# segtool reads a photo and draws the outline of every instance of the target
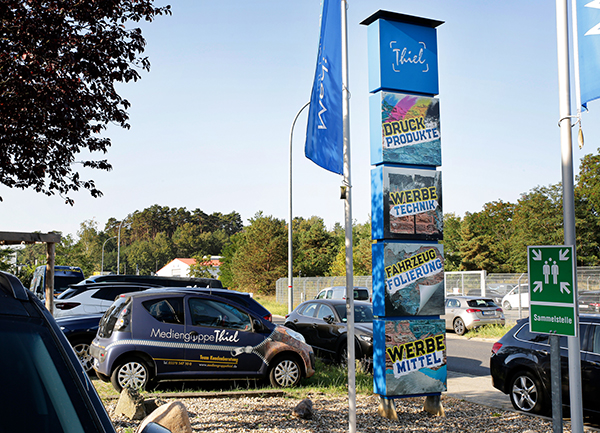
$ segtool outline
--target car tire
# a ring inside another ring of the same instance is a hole
[[[292,356],[286,356],[284,355],[276,360],[270,370],[269,375],[270,382],[273,387],[281,388],[296,387],[300,382],[302,375],[302,370],[298,361]]]
[[[545,414],[543,390],[539,381],[530,371],[521,371],[514,375],[510,383],[509,392],[511,402],[514,408],[520,411],[537,414]]]
[[[511,310],[512,308],[512,307],[509,301],[505,301],[502,306],[503,309],[506,310]]]
[[[130,358],[120,363],[113,371],[111,375],[111,382],[114,388],[120,393],[125,388],[132,388],[138,390],[148,389],[151,382],[151,374],[150,370],[145,362],[138,358]]]
[[[462,318],[458,317],[454,320],[453,324],[453,328],[455,333],[460,336],[464,335],[467,330],[467,329],[464,322]]]
[[[85,339],[77,339],[70,342],[85,372],[89,374],[93,372],[93,367],[92,369],[93,362],[93,358],[90,354],[90,346],[91,342]]]

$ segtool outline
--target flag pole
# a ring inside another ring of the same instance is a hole
[[[351,176],[349,104],[348,54],[347,23],[347,0],[341,0],[341,6],[342,78],[343,96],[342,100],[343,126],[343,169],[344,177],[342,190],[344,191],[345,205],[345,238],[346,260],[346,295],[347,325],[348,375],[349,421],[349,433],[356,433],[356,382],[355,378],[356,368],[355,360],[354,323],[353,256],[352,224],[351,183]]]

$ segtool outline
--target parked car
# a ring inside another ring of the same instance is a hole
[[[580,291],[578,299],[579,309],[580,313],[596,313],[600,312],[600,291]]]
[[[91,343],[95,337],[99,326],[99,322],[103,314],[69,316],[62,317],[55,320],[73,348],[86,373],[93,372],[92,367],[92,358],[89,351]]]
[[[147,290],[151,288],[162,287],[163,285],[140,283],[101,282],[103,283],[88,283],[71,287],[60,295],[54,302],[54,314],[56,318],[78,315],[84,315],[104,313],[116,298],[121,294],[130,292]],[[190,287],[191,290],[204,291],[210,293],[236,301],[249,308],[259,314],[267,320],[272,321],[272,314],[260,304],[253,299],[251,294],[227,290],[222,288]]]
[[[347,329],[346,306],[345,300],[333,299],[319,299],[302,302],[285,319],[285,326],[302,334],[306,340],[321,357],[327,357],[343,363],[347,358]],[[355,301],[355,359],[367,358],[372,360],[373,350],[373,313],[372,304],[364,301]]]
[[[519,309],[519,286],[517,285],[507,294],[502,298],[501,305],[504,310]],[[520,285],[521,308],[529,308],[529,287],[525,283]]]
[[[0,357],[0,367],[4,373],[0,377],[0,388],[8,393],[0,405],[0,431],[13,432],[32,432],[45,433],[80,432],[116,433],[112,423],[88,376],[84,373],[72,349],[51,315],[33,293],[25,289],[20,281],[14,276],[5,272],[0,272],[0,345],[2,349]],[[152,424],[143,433],[166,431],[163,427]]]
[[[119,297],[101,319],[97,335],[91,345],[90,352],[93,358],[93,368],[100,379],[111,382],[118,391],[125,387],[141,388],[150,387],[158,381],[173,380],[213,380],[217,379],[268,378],[273,386],[286,387],[298,385],[302,377],[311,377],[314,373],[314,353],[301,335],[280,325],[276,325],[237,302],[196,289],[154,289],[124,294]]]
[[[89,349],[98,329],[100,320],[107,308],[100,313],[80,315],[75,314],[59,316],[56,320],[76,352],[86,372],[90,372],[92,368],[92,361]],[[117,297],[124,293],[152,289],[148,286],[124,285],[107,283],[103,284],[90,285],[83,287],[72,287],[74,295],[65,301],[61,300],[60,303],[66,303],[60,307],[65,309],[67,303],[76,304],[78,300],[85,303],[82,297],[75,296],[78,292],[85,293],[88,301],[94,298],[103,302],[110,300],[110,306]],[[200,291],[232,300],[247,308],[268,321],[272,321],[272,314],[258,302],[248,293],[219,289],[193,288],[194,292]],[[80,306],[74,306],[74,310]],[[174,288],[175,291],[181,288]]]
[[[109,275],[95,275],[86,279],[78,284],[90,284],[103,282],[108,283],[136,283],[149,284],[154,286],[177,287],[200,287],[223,288],[222,283],[219,279],[211,278],[177,277],[139,275],[107,274]]]
[[[493,386],[509,396],[514,408],[521,411],[540,414],[548,414],[551,408],[551,401],[550,347],[547,334],[531,333],[529,329],[529,318],[518,321],[512,329],[493,345],[490,361],[490,368]],[[600,382],[600,316],[581,314],[579,331],[581,351],[582,402],[584,412],[591,415],[600,415],[600,394],[597,389]],[[569,406],[568,360],[567,337],[560,337],[560,350],[563,405]]]
[[[502,308],[498,307],[491,298],[487,298],[472,296],[447,296],[445,306],[445,313],[442,317],[445,321],[446,329],[452,329],[457,335],[463,335],[469,330],[485,325],[492,324],[505,325],[505,317]]]
[[[58,295],[67,289],[69,285],[78,283],[84,279],[83,271],[79,267],[63,266],[54,266],[54,296]],[[46,265],[43,266],[39,266],[35,269],[30,287],[30,290],[40,299],[45,299],[46,273]]]
[[[320,291],[314,299],[346,299],[346,286],[334,286],[332,287],[328,287]],[[372,302],[372,298],[369,289],[366,287],[354,287],[353,295],[355,300]]]

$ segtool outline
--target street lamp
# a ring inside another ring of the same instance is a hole
[[[118,236],[113,236],[115,237],[111,237],[104,241],[102,248],[102,252],[101,267],[101,275],[103,275],[104,256],[104,249],[105,245],[108,241],[117,237]]]
[[[309,106],[310,102],[307,102],[297,113],[293,121],[290,132],[289,151],[289,213],[288,236],[288,311],[290,314],[293,310],[293,247],[292,243],[293,239],[292,222],[293,222],[292,205],[292,140],[294,127],[298,117],[305,108]]]
[[[118,232],[118,246],[117,265],[117,275],[121,274],[120,273],[120,238],[121,228],[124,222],[124,220],[123,219],[119,225]]]

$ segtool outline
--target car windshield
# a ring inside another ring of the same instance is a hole
[[[9,432],[58,432],[73,433],[98,431],[90,416],[82,395],[76,386],[68,367],[64,361],[64,354],[60,352],[50,332],[39,319],[1,321],[0,345],[4,353],[11,356],[0,356],[0,368],[3,373],[0,377],[0,389],[10,390],[10,398],[5,398],[0,406],[1,430]]]
[[[356,305],[355,303],[354,310],[355,314],[354,315],[355,319],[355,323],[371,323],[373,320],[373,313],[371,305]],[[346,314],[346,304],[339,304],[334,306],[343,323],[347,321]]]
[[[489,299],[474,299],[470,300],[466,300],[469,307],[478,307],[482,308],[487,307],[492,307],[496,308],[498,307],[493,300]]]

